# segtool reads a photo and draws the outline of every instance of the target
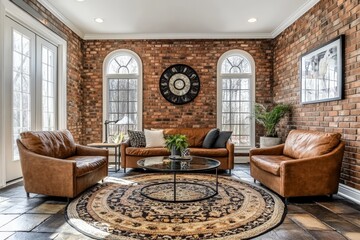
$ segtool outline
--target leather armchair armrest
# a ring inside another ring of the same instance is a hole
[[[302,177],[306,176],[306,178],[310,177],[310,174],[307,173],[311,172],[311,175],[328,174],[334,174],[334,170],[338,168],[340,171],[345,144],[341,143],[340,145],[331,152],[320,156],[308,158],[290,160],[288,161],[283,161],[280,165],[280,175],[286,174],[288,178],[290,173],[291,177]]]
[[[27,150],[20,152],[22,160],[21,164],[24,166],[24,176],[30,169],[32,176],[34,173],[34,176],[40,172],[44,174],[49,176],[50,178],[61,175],[66,175],[69,173],[70,179],[75,175],[76,161],[72,160],[60,159],[46,156],[37,154]],[[60,171],[63,174],[58,174]],[[53,176],[53,173],[57,173],[55,174]],[[46,169],[46,171],[43,170]]]
[[[272,147],[264,148],[254,148],[250,150],[249,155],[249,156],[251,160],[251,156],[256,155],[282,155],[283,153],[284,145],[286,144],[281,144]]]
[[[329,153],[321,156],[308,158],[285,161],[280,164],[280,175],[282,180],[284,191],[287,193],[301,189],[308,192],[315,192],[319,189],[323,189],[323,192],[327,192],[328,194],[335,193],[338,187],[340,174],[343,155],[344,153],[345,144],[343,141],[339,146]]]
[[[120,152],[121,150],[121,165],[122,167],[126,167],[126,148],[129,147],[130,147],[130,141],[128,138],[127,140],[121,143]]]
[[[97,148],[95,147],[90,147],[77,144],[76,145],[76,155],[83,156],[104,156],[108,157],[109,153],[108,149]]]
[[[72,160],[67,160],[54,158],[37,154],[26,149],[18,139],[19,154],[20,152],[22,170],[24,179],[24,185],[27,192],[32,192],[32,190],[39,191],[37,190],[42,189],[49,194],[53,194],[59,196],[74,197],[75,187],[76,162]]]
[[[124,147],[122,146],[126,147],[130,147],[130,139],[127,139],[127,140],[121,143],[121,147]]]
[[[233,169],[234,167],[234,143],[229,139],[226,144],[226,148],[228,152],[228,165],[230,169]]]

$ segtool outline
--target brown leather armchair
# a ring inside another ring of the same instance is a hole
[[[338,189],[342,160],[344,152],[345,143],[340,140],[342,134],[336,133],[325,133],[313,131],[297,130],[292,130],[289,134],[284,144],[269,148],[255,149],[250,150],[250,168],[251,176],[266,186],[285,198],[303,196],[330,195],[337,193]]]
[[[108,150],[82,146],[75,143],[72,134],[67,130],[62,131],[30,131],[21,133],[17,143],[19,151],[24,184],[25,190],[29,197],[29,193],[34,193],[71,198],[73,198],[86,189],[101,180],[108,175]]]

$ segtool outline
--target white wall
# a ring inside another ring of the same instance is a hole
[[[4,32],[5,12],[3,2],[3,1],[0,4],[0,114],[0,168],[0,188],[4,186],[5,186],[6,181],[5,170],[6,169],[5,164],[5,151],[4,149],[5,141],[4,128],[5,130],[4,121],[4,91],[5,93],[4,84]]]

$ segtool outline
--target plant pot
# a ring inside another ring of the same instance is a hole
[[[177,149],[175,148],[177,147],[172,147],[171,150],[171,156],[181,156],[181,151]]]
[[[260,137],[260,148],[270,147],[275,146],[281,144],[281,138],[277,137]]]

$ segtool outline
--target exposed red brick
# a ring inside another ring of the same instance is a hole
[[[239,49],[249,52],[255,60],[256,70],[256,101],[264,103],[271,103],[272,65],[272,47],[271,40],[93,40],[84,41],[84,63],[83,80],[84,97],[83,126],[85,134],[83,139],[85,143],[101,140],[102,126],[102,70],[104,58],[111,52],[117,49],[130,49],[140,56],[143,66],[143,128],[188,127],[216,127],[216,93],[217,63],[221,55],[230,49]],[[158,87],[161,74],[168,66],[180,63],[193,67],[200,77],[201,87],[200,92],[193,102],[183,105],[174,105],[166,101],[162,96]],[[96,118],[95,122],[90,120]],[[260,127],[257,131],[261,131]]]
[[[360,113],[359,106],[360,98],[359,94],[360,88],[360,66],[359,62],[360,56],[360,2],[356,0],[339,1],[333,0],[322,0],[278,36],[274,41],[274,81],[273,85],[274,99],[277,102],[285,102],[294,104],[294,111],[300,114],[291,119],[293,127],[303,129],[311,129],[328,132],[341,132],[343,141],[346,141],[347,146],[346,150],[342,168],[341,182],[349,186],[360,190],[359,177],[360,170],[359,166],[360,162],[359,125],[359,117]],[[345,34],[345,99],[340,101],[325,102],[323,103],[301,105],[299,102],[300,97],[299,92],[299,56],[304,53],[340,35]],[[312,118],[312,113],[316,114],[319,112],[323,113],[324,119],[329,124],[322,124]]]

